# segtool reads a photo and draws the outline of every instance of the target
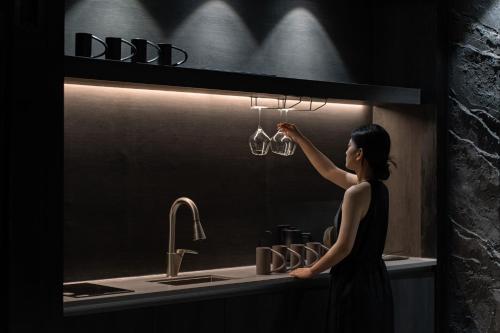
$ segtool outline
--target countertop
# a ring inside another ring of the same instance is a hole
[[[228,280],[214,282],[174,286],[150,281],[166,279],[165,274],[73,282],[66,284],[86,282],[107,286],[126,289],[135,291],[131,293],[116,294],[81,298],[63,296],[64,308],[64,315],[68,316],[120,310],[139,307],[161,305],[188,301],[198,301],[213,298],[234,296],[289,288],[293,286],[327,286],[329,282],[329,269],[310,279],[299,279],[292,277],[286,273],[273,273],[269,275],[257,275],[255,265],[249,266],[233,267],[199,271],[180,272],[177,277],[184,277],[204,275],[215,275],[233,278]],[[431,268],[437,264],[436,259],[430,258],[411,257],[405,260],[385,261],[389,274]]]

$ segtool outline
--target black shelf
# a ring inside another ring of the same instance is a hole
[[[333,100],[354,101],[359,101],[372,104],[420,104],[420,89],[411,88],[319,81],[278,77],[270,75],[262,75],[206,69],[198,69],[179,67],[170,67],[151,64],[130,63],[111,60],[95,59],[71,56],[65,56],[65,78],[71,78],[159,85],[204,89],[255,94],[300,96]]]

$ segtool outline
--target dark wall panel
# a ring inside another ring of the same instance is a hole
[[[372,53],[372,78],[374,83],[407,87],[417,87],[422,89],[422,102],[428,104],[435,104],[439,93],[440,72],[438,57],[439,39],[437,1],[430,0],[406,1],[383,0],[375,2],[371,19],[373,44]]]

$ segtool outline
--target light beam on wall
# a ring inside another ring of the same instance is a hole
[[[181,105],[189,106],[203,112],[228,112],[228,117],[233,112],[252,111],[250,94],[225,91],[220,93],[216,91],[207,93],[205,89],[151,86],[146,84],[130,84],[126,87],[120,86],[119,82],[108,85],[101,85],[70,83],[65,83],[65,92],[69,93],[72,99],[82,99],[81,103],[85,103],[85,99],[101,99],[107,103],[122,103],[134,100],[141,100],[145,110],[152,105],[164,105],[164,110]],[[330,102],[317,111],[296,111],[292,109],[288,114],[303,114],[302,116],[313,116],[313,114],[322,114],[334,111],[348,113],[366,112],[371,106],[348,101],[344,103]],[[259,97],[258,102],[260,106],[276,107],[278,96]],[[280,114],[276,109],[263,109],[262,112],[270,114]],[[300,109],[305,109],[309,104],[308,100],[296,106]],[[294,97],[290,97],[287,103],[292,104],[299,101]],[[324,102],[313,102],[315,106]],[[213,109],[213,105],[217,105],[217,109]]]
[[[255,48],[257,44],[249,29],[234,9],[223,1],[209,1],[199,7],[184,20],[175,30],[172,34],[172,40],[180,44],[184,40],[190,41],[190,54],[194,62],[214,64],[214,67],[221,63],[220,67],[243,67],[247,57],[246,50]],[[233,54],[239,50],[242,54],[236,56]]]
[[[338,74],[339,69],[344,68],[345,73],[340,73],[346,80],[350,80],[350,75],[347,71],[346,66],[342,63],[335,63],[335,59],[341,59],[341,56],[322,25],[313,14],[306,9],[299,7],[293,9],[284,16],[275,26],[272,31],[268,34],[259,50],[250,63],[251,69],[257,69],[259,63],[264,61],[272,63],[272,67],[277,69],[277,73],[272,73],[279,76],[292,77],[309,70],[311,77],[299,75],[304,78],[319,79],[326,79],[335,75],[334,73]],[[323,78],[317,76],[317,73],[323,73]],[[330,68],[333,73],[328,73]]]

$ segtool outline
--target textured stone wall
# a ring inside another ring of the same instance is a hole
[[[451,233],[449,242],[450,248],[449,292],[450,332],[500,332],[500,259],[499,178],[499,129],[500,99],[499,72],[500,50],[499,34],[500,16],[500,0],[457,0],[452,2],[449,11],[450,26],[448,118],[448,159],[449,187],[448,200],[449,208],[448,215]]]

